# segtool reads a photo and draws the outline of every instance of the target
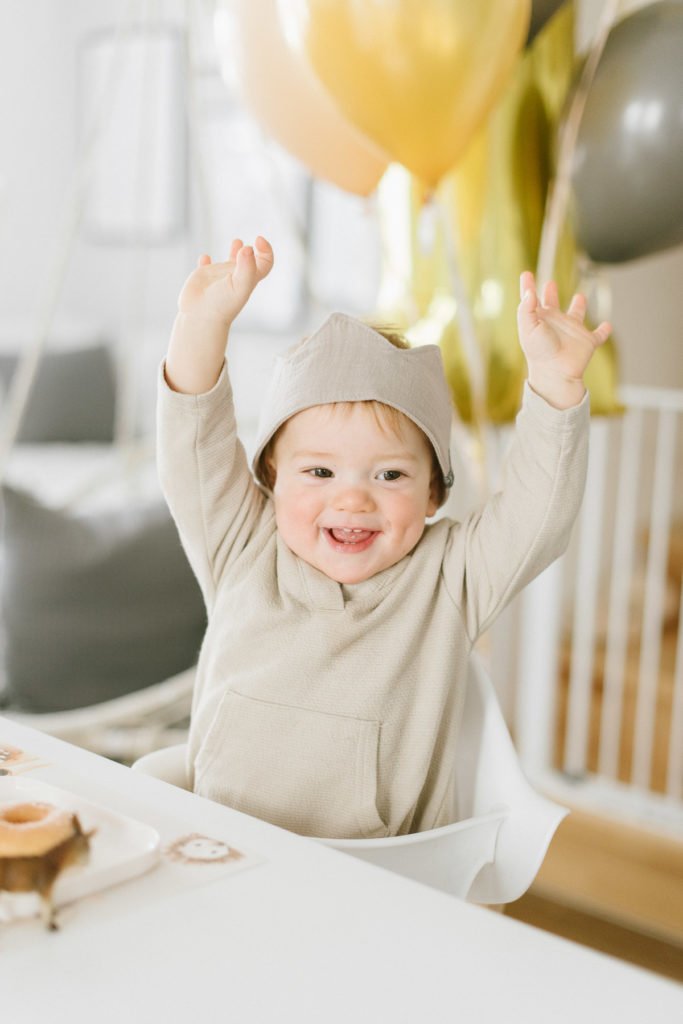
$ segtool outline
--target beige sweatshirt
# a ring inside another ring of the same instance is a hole
[[[566,411],[554,410],[527,386],[500,492],[462,524],[445,519],[429,524],[415,549],[398,563],[359,585],[340,585],[294,555],[278,537],[272,503],[254,483],[236,429],[229,381],[225,367],[214,389],[200,396],[175,393],[160,379],[158,413],[158,465],[162,486],[207,604],[208,625],[199,660],[189,739],[189,766],[197,793],[297,832],[320,837],[376,837],[420,831],[457,820],[453,785],[454,761],[468,655],[479,634],[490,625],[509,599],[565,549],[584,489],[589,417],[588,400]]]

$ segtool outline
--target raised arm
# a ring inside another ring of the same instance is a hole
[[[217,382],[225,357],[230,327],[248,300],[255,287],[269,272],[273,265],[273,253],[270,244],[259,235],[253,247],[244,245],[239,238],[233,241],[228,262],[213,263],[208,255],[201,256],[196,269],[190,274],[181,291],[165,364],[166,381],[173,390],[189,394],[201,394],[209,391]]]
[[[204,255],[182,289],[167,356],[159,383],[157,414],[157,466],[162,489],[179,530],[187,554],[204,593],[207,606],[211,609],[218,582],[227,566],[253,535],[263,506],[263,498],[251,476],[243,448],[237,436],[230,384],[224,361],[230,326],[258,282],[268,273],[273,263],[272,249],[265,240],[259,237],[253,250],[236,239],[227,262],[214,264]]]
[[[479,511],[451,529],[443,576],[472,641],[491,624],[508,601],[565,550],[583,495],[588,452],[589,408],[582,376],[596,347],[608,338],[611,326],[604,322],[593,332],[584,327],[585,301],[582,295],[574,295],[566,313],[560,311],[555,282],[547,284],[540,304],[531,272],[521,277],[522,298],[518,311],[519,338],[528,363],[529,377],[512,444],[505,464],[502,488]]]

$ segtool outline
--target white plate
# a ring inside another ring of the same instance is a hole
[[[69,866],[58,877],[53,888],[53,905],[58,907],[141,874],[155,865],[160,859],[160,837],[155,829],[101,805],[93,803],[72,792],[58,788],[36,779],[5,777],[0,779],[0,806],[27,801],[47,802],[76,814],[84,831],[96,830],[90,841],[90,856],[85,864]],[[17,899],[21,894],[0,893],[0,920],[8,920],[18,916],[25,916],[26,901]]]

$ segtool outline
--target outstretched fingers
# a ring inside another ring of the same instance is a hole
[[[274,261],[274,257],[272,248],[269,242],[261,236],[256,237],[254,247],[254,254],[259,280],[265,277],[271,271]]]
[[[528,334],[535,328],[539,321],[538,310],[538,297],[536,292],[534,276],[530,271],[524,271],[520,277],[520,294],[521,300],[518,310],[518,324],[521,331]]]
[[[543,287],[542,300],[543,306],[553,309],[559,309],[559,296],[557,284],[554,280],[550,280]]]
[[[567,314],[582,323],[586,314],[586,307],[587,305],[585,296],[581,293],[577,293],[573,295],[567,310]]]
[[[252,290],[257,281],[257,273],[253,248],[250,246],[242,246],[236,254],[235,265],[232,275],[233,284],[240,289],[245,289]]]
[[[532,308],[536,308],[540,302],[545,309],[559,309],[559,296],[557,283],[553,280],[549,281],[542,286],[540,297],[537,291],[534,274],[530,271],[524,271],[520,277],[520,297],[523,303],[527,302]],[[533,297],[533,302],[529,296],[530,292]]]
[[[228,258],[223,262],[213,262],[208,254],[199,255],[196,268],[203,271],[201,278],[207,286],[224,282],[240,296],[243,303],[259,281],[267,275],[273,266],[274,260],[272,247],[262,236],[258,236],[253,247],[244,245],[242,239],[236,238],[232,241]]]
[[[592,331],[592,335],[597,346],[598,345],[603,345],[608,339],[612,332],[612,327],[610,323],[604,320],[597,328]]]
[[[241,246],[236,254],[234,275],[239,284],[252,288],[270,272],[274,263],[273,250],[269,243],[262,237],[258,235],[253,246]]]
[[[520,299],[523,300],[528,292],[531,292],[535,294],[535,283],[534,274],[530,271],[524,271],[520,276]]]

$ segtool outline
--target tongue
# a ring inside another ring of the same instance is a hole
[[[366,540],[372,535],[372,531],[349,532],[339,529],[332,529],[330,532],[336,541],[343,543],[359,543]]]

